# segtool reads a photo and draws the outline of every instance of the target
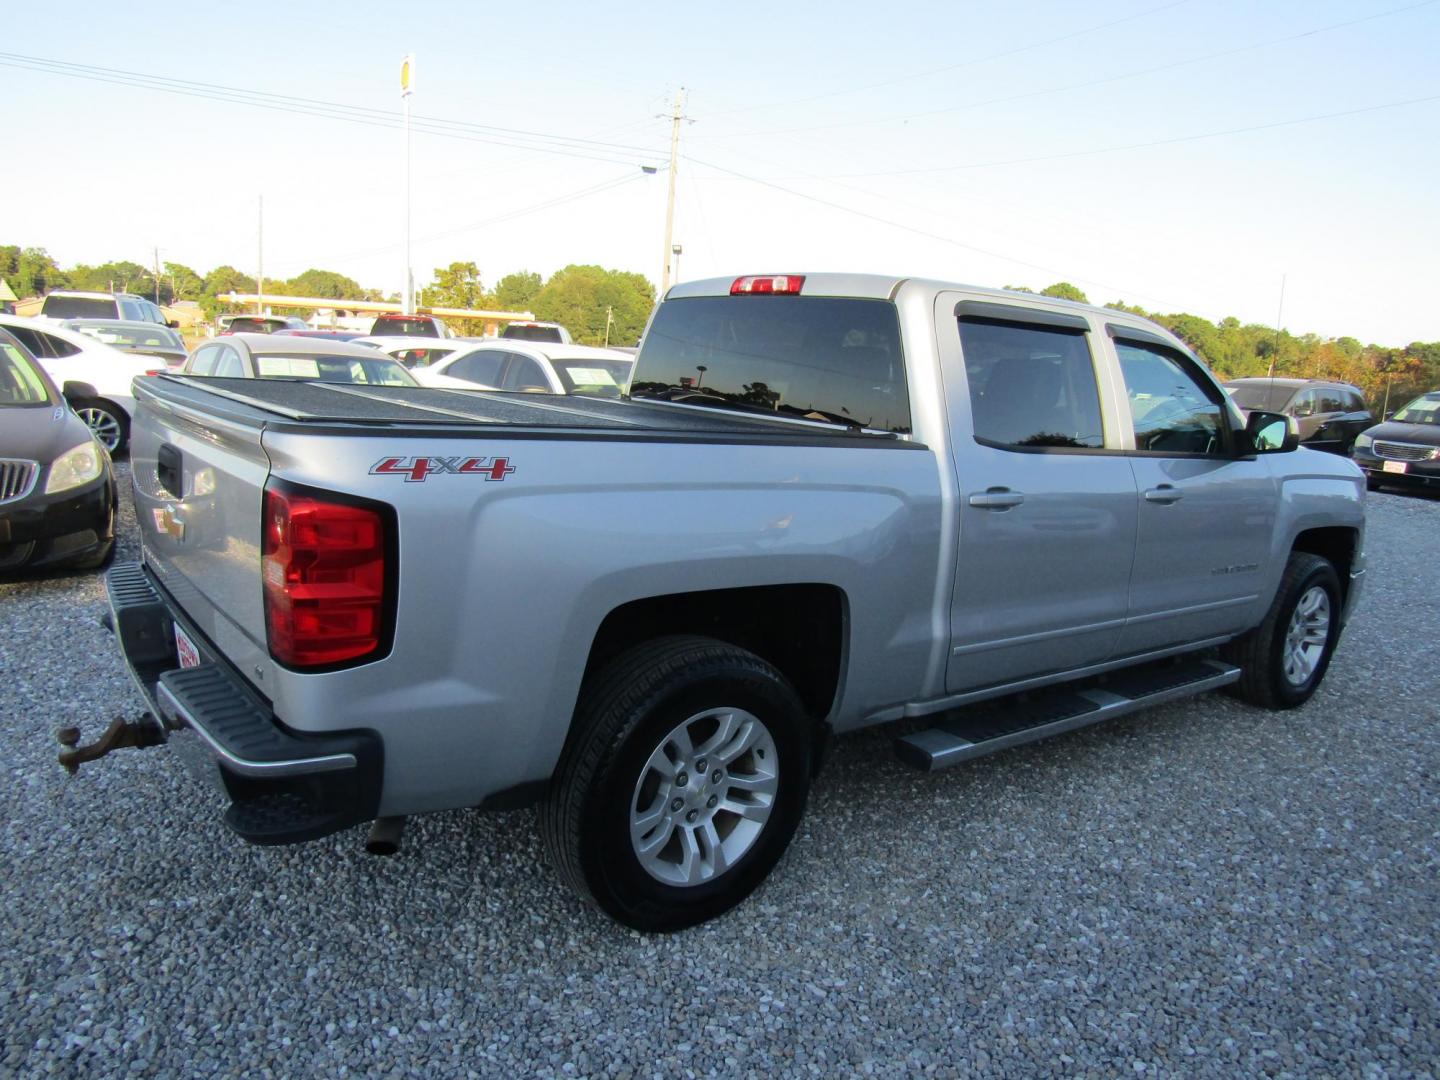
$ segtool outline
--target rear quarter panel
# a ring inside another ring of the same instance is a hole
[[[940,539],[935,457],[921,448],[868,448],[540,438],[335,438],[318,454],[315,435],[270,432],[264,444],[276,474],[294,481],[394,504],[400,533],[398,623],[391,655],[362,667],[318,676],[269,668],[267,689],[282,720],[302,730],[372,727],[386,739],[385,814],[472,805],[494,791],[549,776],[564,744],[591,644],[606,614],[631,600],[703,589],[818,582],[839,586],[852,613],[844,682],[830,719],[840,728],[882,705],[910,699],[922,681],[931,649],[929,612]],[[496,482],[477,474],[433,473],[420,482],[370,472],[379,460],[417,457],[505,457],[515,472]]]

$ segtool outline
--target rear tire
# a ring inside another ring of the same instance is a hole
[[[583,686],[572,732],[539,815],[541,832],[552,862],[569,885],[623,925],[642,931],[674,931],[714,918],[738,904],[763,881],[784,852],[804,811],[811,773],[811,740],[801,700],[780,671],[750,652],[713,639],[686,636],[656,639],[622,654]]]
[[[1228,689],[1232,695],[1263,708],[1278,710],[1298,707],[1311,697],[1324,677],[1340,632],[1342,607],[1339,579],[1332,564],[1318,555],[1302,552],[1291,553],[1272,604],[1260,625],[1221,649],[1223,657],[1242,667],[1242,678]]]

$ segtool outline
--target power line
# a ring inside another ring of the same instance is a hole
[[[0,52],[0,66],[78,79],[140,88],[181,96],[219,101],[293,114],[381,128],[398,129],[404,120],[400,112],[292,96],[68,62],[16,53]],[[654,147],[644,147],[431,117],[413,117],[415,130],[434,136],[619,164],[631,164],[614,156],[618,153],[656,154]]]
[[[1067,272],[987,249],[924,229],[909,225],[836,202],[795,190],[773,182],[748,175],[686,155],[686,160],[698,165],[814,203],[919,236],[1038,271],[1064,279],[1071,275]],[[1119,293],[1135,296],[1169,306],[1177,306],[1166,300],[1134,290],[1088,278],[1075,277],[1080,281]]]
[[[1440,100],[1440,93],[1346,110],[1235,128],[1128,144],[1020,158],[903,170],[894,170],[849,174],[838,174],[838,178],[855,179],[940,173],[1053,161],[1142,149],[1254,132],[1357,115]]]
[[[919,72],[915,72],[885,80],[799,98],[783,94],[779,100],[714,113],[705,119],[779,107],[792,108],[796,105],[895,85],[899,83],[974,66],[1077,38],[1183,5],[1190,0],[1171,0],[1173,1],[1134,14],[1057,36],[966,61]]]
[[[975,109],[1083,89],[1155,74],[1290,42],[1434,5],[1440,0],[1422,0],[1416,3],[1306,30],[1299,32],[1133,71],[1060,86],[1029,91],[912,113],[898,114],[866,120],[845,121],[828,124],[725,134],[697,135],[699,139],[732,139],[796,134],[861,127],[872,127]]]

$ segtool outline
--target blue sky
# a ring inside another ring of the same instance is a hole
[[[927,276],[992,286],[1074,281],[1093,299],[1273,324],[1283,292],[1286,328],[1393,345],[1440,338],[1440,70],[1440,3],[1435,0],[1122,0],[920,4],[555,4],[512,7],[424,3],[275,4],[263,0],[239,6],[73,3],[6,12],[0,71],[11,167],[0,209],[0,242],[45,246],[63,264],[160,256],[204,271],[224,262],[255,270],[257,195],[265,195],[265,273],[288,277],[312,266],[340,270],[371,286],[398,291],[403,276],[402,139],[383,113],[399,113],[398,64],[404,52],[417,54],[416,115],[460,137],[414,135],[414,267],[422,284],[436,265],[475,260],[488,284],[520,268],[546,274],[575,261],[660,276],[670,105],[679,86],[687,88],[675,230],[682,278],[786,270],[852,270]],[[19,56],[187,81],[199,97],[54,74]],[[299,101],[240,104],[215,86],[341,104],[373,122],[344,122]]]

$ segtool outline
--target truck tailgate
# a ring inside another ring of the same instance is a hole
[[[247,675],[270,663],[265,642],[260,553],[264,486],[271,467],[261,445],[264,421],[221,410],[206,409],[136,386],[142,408],[132,431],[131,454],[135,504],[147,565],[195,625]]]

